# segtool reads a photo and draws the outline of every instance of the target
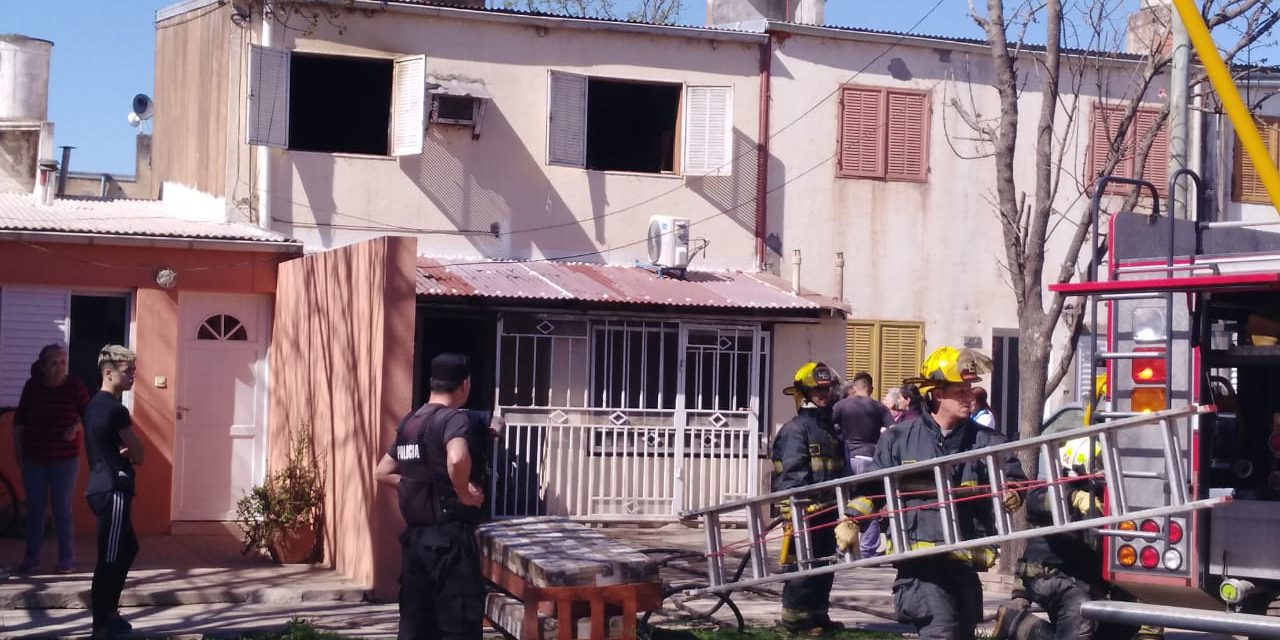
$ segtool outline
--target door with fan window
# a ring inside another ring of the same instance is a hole
[[[236,500],[264,476],[266,429],[266,367],[270,325],[270,301],[266,295],[183,293],[180,298],[179,376],[176,382],[176,420],[173,519],[187,521],[220,521],[233,519]]]

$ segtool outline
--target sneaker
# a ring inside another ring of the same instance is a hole
[[[69,564],[57,564],[54,570],[56,573],[65,575],[75,573],[75,569],[74,566],[68,563]]]
[[[28,561],[24,561],[12,569],[11,572],[18,575],[25,575],[33,573],[37,569],[38,565],[36,562]]]

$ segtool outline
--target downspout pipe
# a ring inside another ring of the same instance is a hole
[[[271,209],[272,187],[272,173],[270,169],[270,147],[262,143],[256,147],[258,179],[257,208],[257,225],[265,229],[270,229],[272,221]],[[272,47],[274,43],[274,16],[269,3],[264,3],[262,11],[261,46]]]
[[[760,45],[759,76],[759,86],[760,90],[758,112],[757,153],[754,232],[755,238],[755,259],[758,271],[766,271],[766,255],[767,213],[769,149],[769,124],[771,85],[772,34],[767,33],[768,39]]]

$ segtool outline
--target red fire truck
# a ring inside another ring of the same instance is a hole
[[[1172,466],[1162,456],[1162,430],[1127,430],[1116,441],[1124,472],[1118,487],[1131,510],[1169,504],[1170,480],[1180,480],[1191,500],[1226,495],[1233,499],[1217,507],[1180,516],[1123,523],[1120,528],[1137,531],[1134,537],[1110,536],[1104,539],[1106,578],[1138,597],[1142,605],[1100,603],[1085,613],[1103,619],[1275,637],[1278,632],[1252,616],[1212,614],[1212,610],[1262,615],[1280,594],[1280,342],[1280,223],[1204,222],[1193,204],[1189,220],[1160,214],[1159,199],[1152,184],[1124,178],[1104,178],[1094,197],[1094,238],[1099,236],[1100,202],[1109,183],[1125,183],[1151,192],[1152,214],[1118,213],[1107,221],[1105,259],[1095,260],[1085,281],[1050,287],[1058,292],[1088,297],[1094,338],[1084,356],[1094,369],[1089,379],[1107,380],[1106,390],[1091,418],[1096,422],[1191,404],[1214,405],[1218,411],[1188,418],[1173,431],[1184,456]],[[1191,202],[1200,200],[1199,176],[1183,169],[1172,180],[1185,182]]]

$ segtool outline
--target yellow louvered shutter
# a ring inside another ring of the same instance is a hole
[[[876,322],[850,321],[847,326],[846,337],[846,372],[845,379],[850,380],[854,374],[860,371],[866,371],[875,376],[876,353],[875,344]]]
[[[1234,200],[1243,203],[1270,204],[1270,198],[1253,164],[1243,151],[1242,145],[1237,141],[1235,148],[1234,169],[1233,174]],[[1280,148],[1280,120],[1264,118],[1257,125],[1267,150],[1274,161]]]
[[[879,326],[879,375],[876,380],[878,389],[884,389],[893,386],[901,385],[904,379],[917,376],[920,363],[922,359],[922,345],[923,331],[919,323],[885,322]]]

